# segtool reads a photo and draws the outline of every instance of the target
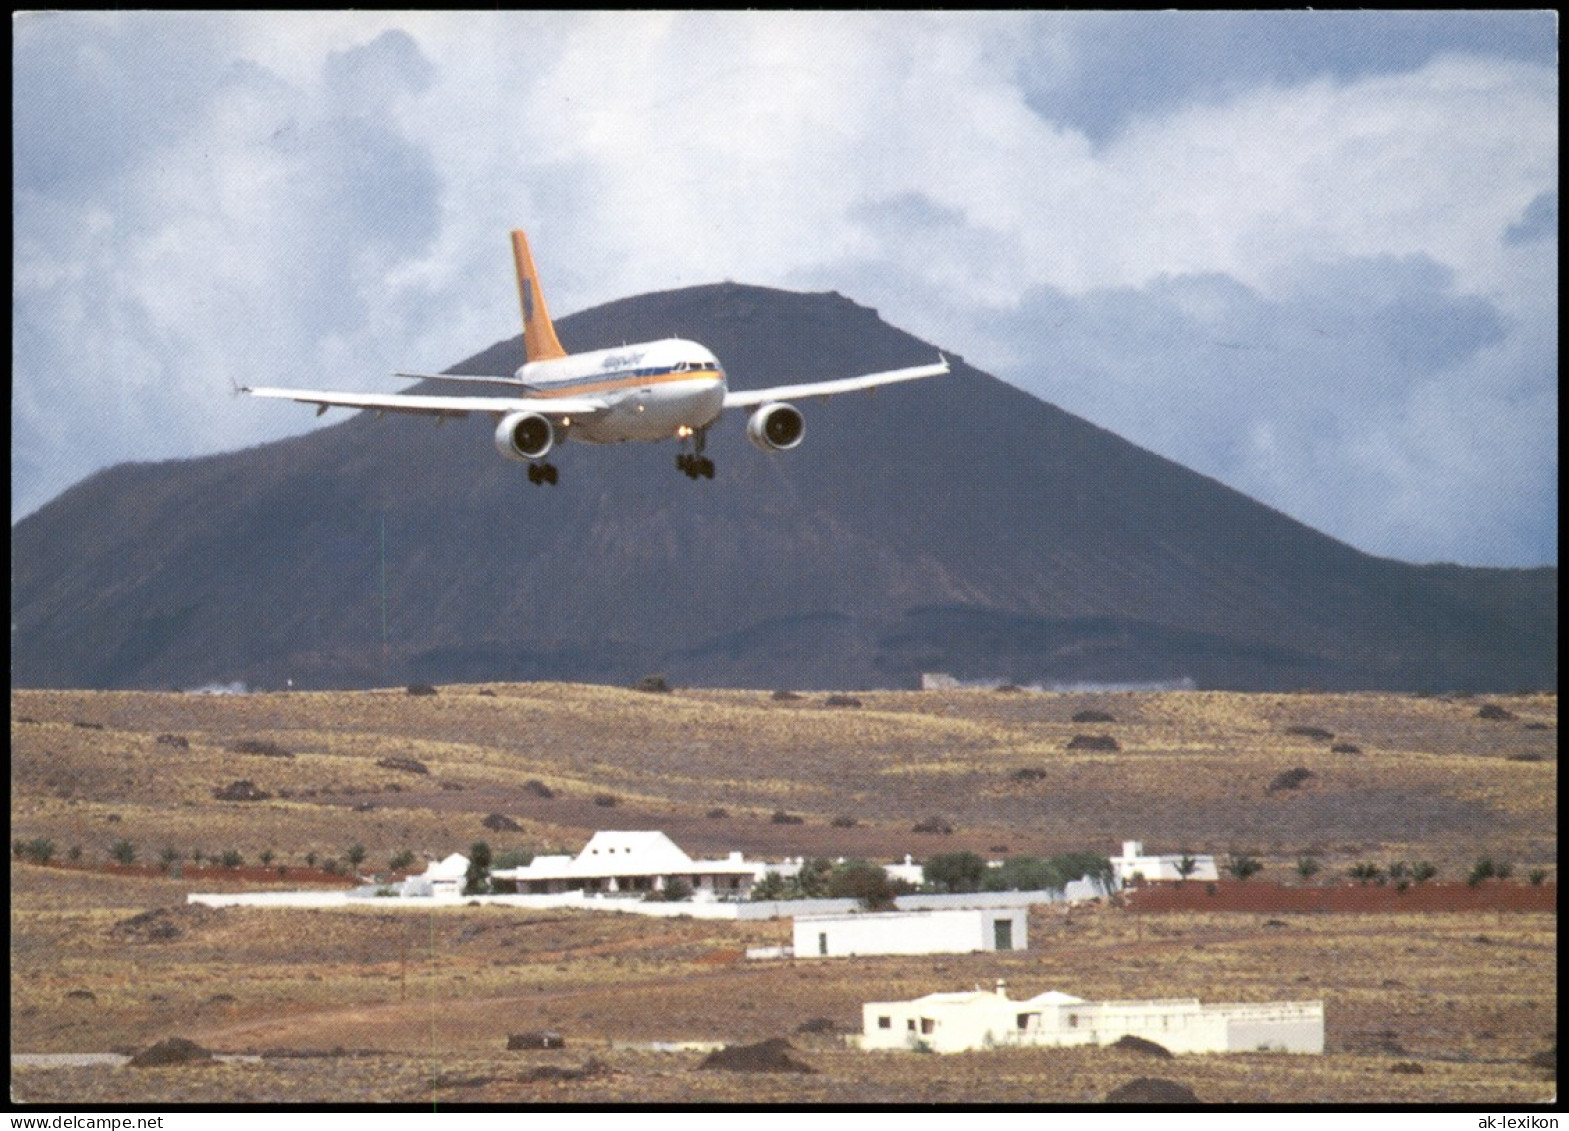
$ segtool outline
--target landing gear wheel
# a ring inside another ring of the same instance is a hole
[[[530,482],[537,485],[542,484],[549,484],[553,485],[557,483],[559,476],[557,468],[551,463],[530,463],[527,474]]]
[[[676,467],[690,478],[695,480],[700,477],[714,479],[715,465],[711,459],[703,456],[682,452],[676,458]]]

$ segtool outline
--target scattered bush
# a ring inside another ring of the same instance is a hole
[[[1490,857],[1484,856],[1476,861],[1467,879],[1468,886],[1477,886],[1490,878],[1504,878],[1499,875],[1498,867]]]
[[[1529,883],[1533,886],[1541,886],[1545,881],[1548,874],[1546,869],[1537,868],[1531,871],[1528,876]]]
[[[804,697],[799,694],[792,691],[780,689],[773,692],[772,699],[776,701],[787,702],[792,702],[799,701]]]
[[[919,834],[948,835],[953,834],[954,826],[944,818],[939,816],[932,816],[914,825],[912,831]]]
[[[36,838],[26,842],[19,840],[13,842],[13,851],[18,858],[37,864],[47,864],[54,856],[56,849],[54,842],[47,838]]]
[[[243,857],[240,852],[234,849],[230,849],[223,852],[219,860],[222,867],[233,870],[238,869],[244,862]]]
[[[434,686],[427,684],[409,684],[406,689],[407,694],[413,696],[433,696],[437,694],[437,690]]]
[[[378,767],[406,772],[421,775],[429,775],[428,766],[413,757],[392,756],[377,760]]]
[[[238,780],[227,786],[218,788],[214,792],[214,798],[221,801],[250,802],[268,800],[271,795],[259,789],[249,780]]]
[[[1014,770],[1010,776],[1010,780],[1021,783],[1025,783],[1043,780],[1047,777],[1047,773],[1044,769],[1027,767]]]
[[[1508,761],[1522,763],[1537,763],[1544,760],[1543,756],[1537,752],[1517,752],[1507,756]]]
[[[1298,859],[1296,867],[1299,876],[1305,880],[1310,879],[1320,871],[1320,862],[1312,856],[1303,856]]]
[[[242,739],[233,744],[230,749],[236,753],[261,756],[292,759],[295,755],[287,749],[276,743],[267,740],[251,739]]]
[[[156,744],[169,746],[176,749],[185,750],[189,749],[189,741],[186,737],[175,734],[159,734],[155,740]]]
[[[826,705],[830,707],[849,708],[859,708],[863,705],[861,700],[853,696],[841,694],[834,694],[827,697]]]
[[[1285,728],[1285,734],[1309,738],[1323,741],[1331,741],[1334,736],[1332,732],[1316,726],[1302,725],[1293,725]]]
[[[117,863],[124,865],[130,865],[134,863],[136,853],[133,845],[127,840],[122,839],[114,843],[110,851],[111,858]]]
[[[1196,1104],[1200,1102],[1194,1092],[1186,1086],[1167,1079],[1140,1077],[1123,1085],[1107,1094],[1105,1103],[1125,1103],[1149,1105]]]
[[[389,858],[389,870],[394,872],[410,870],[415,861],[415,854],[410,850],[404,849],[396,853]]]
[[[838,828],[852,828],[858,825],[858,820],[852,816],[846,815],[840,815],[834,817],[830,822],[831,827]]]
[[[1478,718],[1489,720],[1512,720],[1516,718],[1513,713],[1498,705],[1490,703],[1482,706],[1477,713]]]
[[[363,845],[355,843],[345,850],[344,858],[351,867],[357,869],[366,857],[367,851]]]
[[[1120,745],[1114,737],[1102,735],[1078,735],[1069,741],[1066,748],[1073,750],[1120,751]]]
[[[1079,724],[1090,723],[1116,723],[1115,717],[1109,713],[1101,710],[1087,709],[1075,713],[1072,717],[1072,721]]]
[[[616,796],[607,793],[598,794],[593,798],[593,802],[596,806],[609,808],[619,805],[619,800]]]
[[[1267,788],[1268,794],[1284,790],[1295,790],[1307,781],[1316,777],[1312,771],[1300,766],[1281,772],[1271,781]]]
[[[481,821],[483,827],[495,832],[521,831],[521,826],[515,821],[501,813],[491,813]]]
[[[527,792],[543,799],[551,799],[555,797],[555,791],[538,779],[531,779],[525,783],[523,788]]]
[[[1228,873],[1238,880],[1244,882],[1254,875],[1263,870],[1264,866],[1262,862],[1249,855],[1243,854],[1234,854],[1227,860],[1226,867]]]
[[[1383,874],[1381,869],[1376,864],[1364,861],[1352,865],[1348,870],[1348,876],[1360,884],[1365,885],[1371,882],[1382,882]]]
[[[771,823],[778,825],[801,825],[805,823],[804,818],[787,812],[781,809],[776,809],[773,813],[770,818]]]
[[[1438,869],[1431,862],[1424,860],[1413,865],[1412,878],[1418,885],[1434,878],[1438,873]]]
[[[789,1056],[792,1045],[785,1038],[772,1038],[753,1045],[729,1046],[709,1054],[698,1067],[707,1070],[725,1070],[749,1072],[786,1072],[810,1074],[817,1070]]]
[[[1127,1033],[1109,1046],[1113,1048],[1163,1059],[1173,1059],[1174,1055],[1164,1046],[1156,1042]]]
[[[722,807],[715,807],[709,809],[705,814],[708,819],[725,819],[729,817],[728,810]]]
[[[213,1054],[208,1050],[184,1038],[174,1037],[167,1039],[137,1053],[129,1059],[128,1066],[138,1068],[178,1066],[197,1064],[216,1064]]]
[[[671,692],[672,688],[663,674],[656,674],[645,676],[634,685],[634,689],[645,692],[659,694]]]
[[[1355,755],[1363,753],[1360,747],[1351,743],[1337,743],[1332,745],[1331,750],[1332,753]]]

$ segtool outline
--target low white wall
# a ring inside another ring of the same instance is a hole
[[[376,897],[359,891],[318,891],[227,893],[190,893],[188,903],[217,907],[372,907],[389,910],[424,910],[473,904],[545,909],[566,908],[623,912],[650,916],[753,921],[818,914],[848,914],[862,909],[857,899],[738,902],[693,900],[673,903],[643,901],[640,897],[596,895],[575,891],[549,895],[436,896]],[[1104,893],[1091,884],[1071,883],[1067,892],[989,892],[937,895],[908,895],[897,898],[898,910],[970,908],[1010,908],[1093,899]]]

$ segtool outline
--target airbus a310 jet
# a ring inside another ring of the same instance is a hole
[[[495,447],[504,458],[529,463],[528,478],[535,484],[558,482],[558,469],[546,459],[555,445],[569,438],[595,444],[676,439],[681,443],[675,466],[690,478],[713,478],[716,466],[704,453],[707,430],[727,408],[754,408],[745,428],[750,441],[767,451],[789,450],[801,444],[804,427],[803,415],[787,399],[837,394],[949,373],[947,361],[847,378],[744,391],[728,390],[725,371],[714,353],[697,342],[676,338],[570,355],[560,345],[548,312],[524,231],[511,232],[524,328],[525,363],[512,377],[400,373],[401,378],[492,383],[514,390],[506,396],[467,396],[357,393],[280,388],[243,388],[245,393],[318,405],[318,416],[331,407],[423,414],[445,419],[483,411],[496,417]]]

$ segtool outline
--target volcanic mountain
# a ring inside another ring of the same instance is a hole
[[[41,687],[346,686],[549,678],[622,683],[656,672],[677,683],[753,687],[911,687],[923,672],[1040,684],[1181,682],[1229,689],[1354,688],[1506,690],[1556,685],[1556,569],[1504,570],[1412,565],[1371,557],[951,358],[951,376],[803,405],[807,438],[794,452],[765,455],[743,442],[744,415],[729,414],[709,435],[718,478],[692,481],[674,468],[675,445],[558,448],[559,487],[535,486],[493,450],[488,415],[447,422],[363,413],[307,435],[204,459],[115,466],[80,483],[13,527],[13,685]],[[839,294],[800,294],[727,283],[635,297],[560,319],[557,332],[571,352],[675,335],[709,344],[740,388],[926,363],[938,352]],[[511,339],[452,367],[456,373],[510,373],[521,361],[521,339]],[[234,412],[305,411],[294,406],[239,401]]]

